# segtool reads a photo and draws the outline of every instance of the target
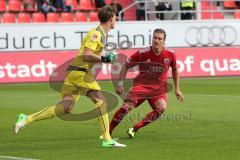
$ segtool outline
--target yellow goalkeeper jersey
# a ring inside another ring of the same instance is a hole
[[[89,71],[91,71],[92,67],[93,67],[94,63],[88,62],[84,62],[82,56],[84,51],[86,47],[94,51],[92,52],[97,55],[101,55],[100,54],[106,44],[107,40],[107,35],[101,27],[102,26],[98,26],[98,27],[91,29],[84,38],[83,43],[82,41],[81,46],[78,53],[71,64],[71,65],[76,66],[78,66],[86,69]]]

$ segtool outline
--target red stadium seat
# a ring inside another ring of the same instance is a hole
[[[89,21],[93,22],[98,21],[98,12],[92,12],[94,11],[90,12],[89,17]]]
[[[211,5],[210,1],[202,1],[201,4],[203,6],[210,6]]]
[[[202,11],[204,12],[201,12],[201,18],[204,19],[211,19],[211,12],[210,14],[211,7],[207,5],[202,5]],[[207,11],[207,12],[206,13],[206,11]]]
[[[95,4],[92,4],[91,0],[80,0],[80,10],[95,10],[96,9],[94,5]]]
[[[8,4],[9,10],[10,11],[16,12],[20,12],[21,10],[21,1],[17,0],[9,0]]]
[[[224,19],[224,15],[220,12],[217,11],[217,7],[215,6],[210,7],[212,6],[202,6],[202,10],[206,12],[203,12],[201,13],[202,19]],[[213,10],[215,12],[210,13],[212,12],[209,10]]]
[[[52,13],[48,13],[47,16],[47,22],[51,23],[55,23],[59,22],[59,14],[54,12],[50,12]]]
[[[87,20],[87,16],[85,12],[76,12],[75,15],[75,21],[78,22],[86,22]]]
[[[240,12],[235,12],[234,15],[235,20],[236,19],[240,19]]]
[[[35,23],[45,23],[46,21],[44,14],[39,12],[36,12],[32,14],[32,22]]]
[[[211,15],[210,12],[202,12],[201,17],[201,19],[211,19]]]
[[[77,11],[75,10],[79,10],[79,8],[78,4],[76,0],[66,0],[66,3],[64,4],[72,6],[72,10]]]
[[[31,21],[31,17],[29,13],[19,13],[18,16],[18,23],[30,23]]]
[[[111,2],[112,4],[112,0],[105,0],[105,1],[108,6]]]
[[[0,0],[0,12],[5,12],[6,10],[6,5],[5,0]]]
[[[224,8],[229,9],[235,9],[236,7],[235,1],[229,0],[225,0],[223,4]]]
[[[2,18],[2,22],[5,23],[16,23],[16,15],[12,13],[4,13]]]
[[[61,22],[73,22],[73,17],[72,13],[68,12],[63,12],[65,13],[61,13]]]
[[[213,15],[213,19],[224,19],[224,15],[220,12],[214,12]]]

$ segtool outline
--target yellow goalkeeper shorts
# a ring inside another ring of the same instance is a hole
[[[71,71],[67,72],[67,75],[64,81],[63,86],[61,92],[62,96],[65,95],[73,95],[74,97],[77,96],[82,95],[86,95],[86,93],[90,90],[101,90],[100,86],[99,85],[96,81],[94,77],[91,73],[91,72],[76,71],[74,70],[75,71]]]

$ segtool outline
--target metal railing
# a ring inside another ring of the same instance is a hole
[[[119,12],[119,21],[123,21],[122,16],[123,13],[134,7],[138,4],[140,3],[144,3],[145,9],[145,21],[149,20],[148,19],[148,15],[152,14],[165,13],[172,13],[177,14],[178,18],[176,19],[180,20],[181,19],[180,16],[181,13],[186,13],[186,12],[190,13],[194,13],[197,15],[196,18],[197,19],[202,19],[201,14],[202,13],[210,13],[210,19],[213,19],[213,16],[214,12],[227,13],[229,13],[240,12],[240,9],[218,9],[216,10],[211,8],[216,5],[213,3],[219,2],[223,3],[225,1],[223,0],[194,0],[195,4],[195,10],[180,10],[180,6],[178,10],[164,11],[148,10],[148,7],[150,3],[168,2],[171,3],[180,3],[180,0],[154,0],[146,0],[144,1],[135,1],[129,5]],[[201,6],[201,2],[210,2],[210,9],[208,10],[202,10]],[[240,2],[240,0],[235,0],[238,1]]]

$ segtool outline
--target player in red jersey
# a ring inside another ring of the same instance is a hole
[[[170,66],[172,69],[172,75],[174,83],[175,93],[177,98],[181,103],[184,99],[184,97],[180,90],[179,83],[179,74],[178,69],[176,65],[176,56],[174,52],[164,47],[165,43],[166,36],[166,32],[162,29],[155,29],[153,35],[152,42],[152,46],[139,51],[134,54],[130,57],[122,68],[119,78],[118,85],[115,91],[119,94],[122,94],[124,92],[123,81],[129,68],[131,68],[138,65],[140,74],[134,79],[133,84],[129,92],[125,98],[123,104],[119,110],[114,115],[110,125],[110,135],[114,129],[121,121],[125,115],[131,111],[134,107],[138,107],[141,103],[147,100],[153,110],[145,116],[146,117],[131,128],[128,129],[128,135],[132,138],[134,137],[136,132],[141,128],[154,121],[160,117],[162,113],[166,110],[168,97],[167,96],[167,74]]]

